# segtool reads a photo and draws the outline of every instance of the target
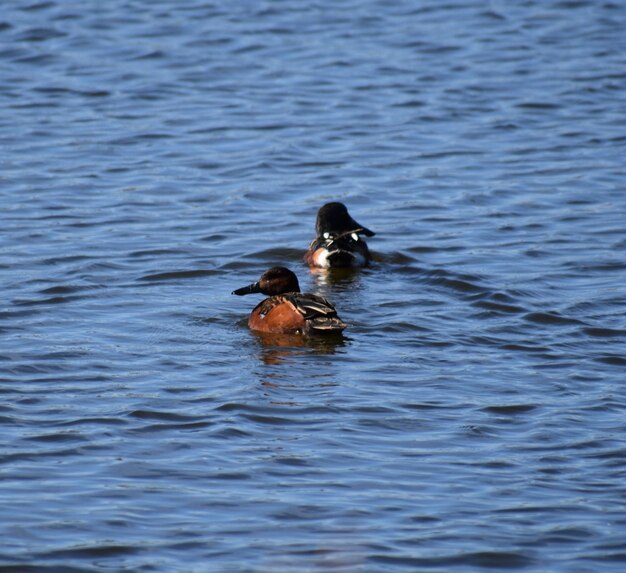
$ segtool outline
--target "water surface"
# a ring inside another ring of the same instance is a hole
[[[0,572],[174,571],[315,572],[450,571],[622,572],[626,558],[625,285],[626,9],[620,2],[567,1],[347,2],[192,2],[117,0],[105,2],[11,1],[0,14],[0,295],[0,425]],[[350,327],[340,340],[262,337],[247,331],[246,316],[259,299],[229,294],[277,263],[293,268],[305,289],[329,297]],[[311,274],[300,259],[313,234],[316,209],[328,200],[345,201],[355,218],[378,233],[369,243],[377,263],[358,273]]]

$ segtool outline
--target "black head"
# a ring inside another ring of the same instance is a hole
[[[316,231],[318,236],[322,236],[326,233],[339,234],[354,232],[358,234],[363,234],[367,236],[374,236],[375,233],[356,222],[350,215],[345,205],[340,202],[333,202],[323,205],[318,211],[316,223]]]
[[[298,280],[295,274],[286,267],[277,266],[271,268],[262,275],[258,281],[247,286],[233,291],[232,294],[241,296],[254,293],[260,293],[272,296],[292,292],[300,292]]]

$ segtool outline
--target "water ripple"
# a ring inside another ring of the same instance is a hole
[[[620,3],[558,0],[543,3],[461,2],[229,3],[112,0],[97,7],[49,0],[4,4],[0,24],[0,116],[2,155],[0,356],[2,507],[0,571],[190,570],[319,571],[498,569],[616,571],[623,570],[624,360],[624,87],[625,12]],[[303,289],[331,299],[350,328],[337,338],[255,334],[247,330],[247,315],[262,297],[234,298],[230,293],[276,263],[293,268]],[[301,258],[314,236],[316,211],[325,201],[344,201],[356,219],[374,230],[372,267],[354,272],[310,272]]]

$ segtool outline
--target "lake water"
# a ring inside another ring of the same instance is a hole
[[[314,572],[445,571],[622,572],[626,562],[626,4],[616,1],[258,1],[12,0],[0,12],[0,425],[0,572]],[[342,338],[259,337],[246,328],[247,315],[260,298],[230,295],[276,263],[294,269],[304,289],[330,298],[350,327]],[[358,273],[313,274],[302,263],[320,205],[343,200],[357,220],[378,233],[369,243],[377,263]]]

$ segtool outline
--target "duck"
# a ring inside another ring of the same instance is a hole
[[[368,266],[372,259],[367,243],[360,236],[374,237],[375,233],[354,220],[350,215],[345,204],[338,202],[330,202],[322,206],[318,211],[316,221],[316,237],[311,243],[304,257],[305,261],[310,268],[355,268]]]
[[[340,319],[334,306],[325,298],[309,293],[301,293],[297,277],[290,269],[280,266],[275,266],[263,273],[259,280],[247,286],[234,290],[232,294],[240,296],[256,293],[261,293],[269,296],[261,302],[252,310],[248,320],[248,325],[251,330],[260,332],[311,335],[316,334],[341,333],[348,325]]]

